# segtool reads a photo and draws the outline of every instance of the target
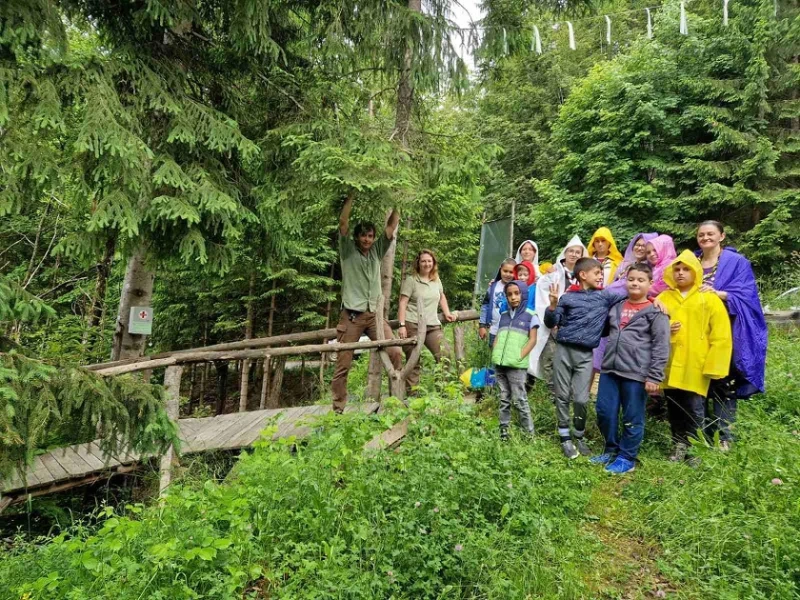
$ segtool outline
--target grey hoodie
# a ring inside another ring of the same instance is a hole
[[[670,353],[670,330],[669,317],[651,305],[644,308],[634,315],[624,329],[620,328],[622,310],[625,300],[613,305],[609,312],[608,329],[608,341],[602,363],[601,373],[612,373],[624,378],[642,382],[649,381],[655,383],[662,383],[664,376],[664,372]]]

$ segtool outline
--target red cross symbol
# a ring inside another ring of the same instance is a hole
[[[139,314],[140,319],[144,320],[146,319],[148,315],[147,311],[142,310]]]

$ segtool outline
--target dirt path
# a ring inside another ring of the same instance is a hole
[[[587,528],[606,548],[597,555],[596,569],[586,573],[587,582],[596,592],[598,598],[629,600],[649,598],[677,598],[678,587],[669,581],[659,569],[657,563],[662,550],[656,542],[642,538],[635,533],[635,527],[630,526],[631,512],[626,506],[626,502],[621,496],[627,480],[619,478],[610,478],[595,488],[586,512],[597,519],[587,521]],[[686,590],[680,590],[680,598],[692,598],[692,594],[687,595]]]

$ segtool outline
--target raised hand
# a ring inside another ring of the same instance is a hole
[[[549,292],[550,305],[551,309],[555,309],[558,303],[559,297],[559,293],[558,284],[554,283],[550,285]]]

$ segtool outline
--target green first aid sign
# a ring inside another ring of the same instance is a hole
[[[152,331],[153,315],[153,311],[152,307],[131,307],[130,314],[129,325],[128,330],[130,334],[141,335],[151,335]]]

